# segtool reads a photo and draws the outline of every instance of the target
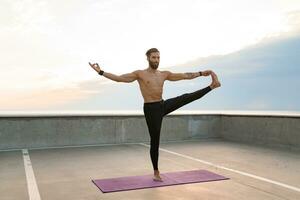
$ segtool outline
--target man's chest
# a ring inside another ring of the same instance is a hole
[[[149,77],[144,77],[142,80],[143,84],[147,87],[162,87],[164,83],[164,81],[163,77],[159,76],[147,76]]]

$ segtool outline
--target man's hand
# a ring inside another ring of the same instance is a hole
[[[98,64],[98,63],[91,64],[89,61],[89,64],[93,69],[99,73],[101,69],[100,68]]]
[[[202,71],[202,76],[208,76],[212,74],[212,70],[205,70],[207,71]]]

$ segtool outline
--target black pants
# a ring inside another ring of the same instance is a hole
[[[153,167],[154,170],[158,170],[158,158],[160,135],[162,120],[164,116],[177,109],[191,102],[200,98],[212,90],[209,86],[191,93],[186,93],[182,95],[172,98],[165,100],[161,99],[163,100],[156,102],[144,103],[143,109],[150,136],[150,154]]]

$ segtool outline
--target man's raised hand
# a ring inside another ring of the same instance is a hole
[[[89,64],[93,69],[99,73],[101,69],[100,68],[98,64],[98,63],[91,64],[89,61]]]

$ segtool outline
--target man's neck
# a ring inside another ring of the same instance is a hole
[[[147,71],[151,73],[155,73],[157,70],[158,69],[154,69],[149,66],[147,70]]]

